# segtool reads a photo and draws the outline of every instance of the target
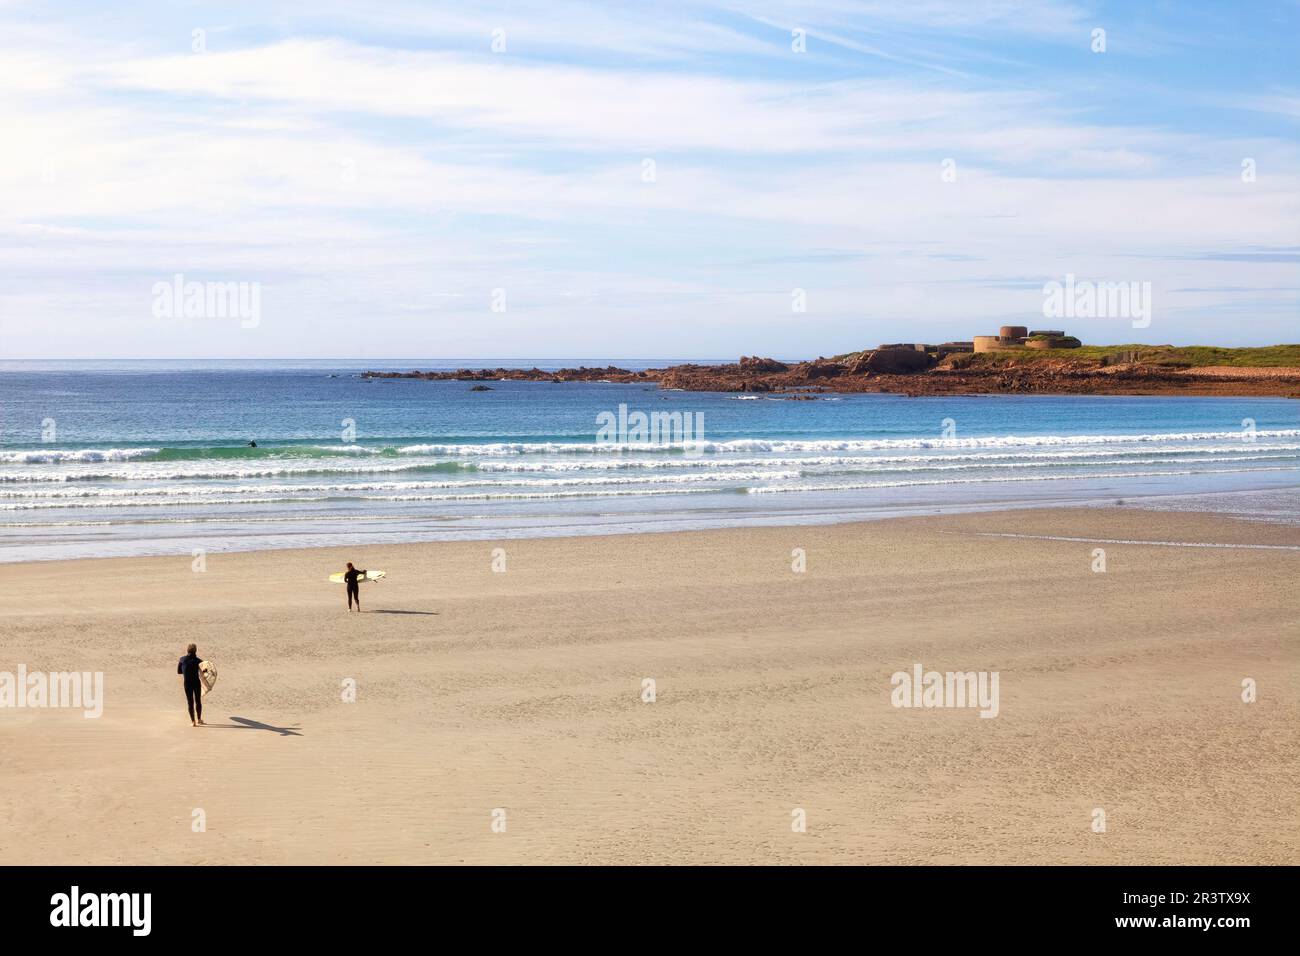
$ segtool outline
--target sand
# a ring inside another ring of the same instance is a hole
[[[191,556],[0,565],[0,671],[103,671],[107,689],[101,718],[63,709],[0,709],[0,863],[35,863],[914,863],[1295,863],[1300,845],[1297,638],[1300,633],[1300,529],[1226,518],[1113,509],[1013,511],[832,526],[208,555],[205,572],[192,571]],[[923,669],[998,672],[1000,711],[893,707],[891,674]],[[201,729],[190,727],[174,663],[190,640],[221,668]],[[345,613],[342,588],[324,580],[347,556],[390,577],[363,587],[364,614]],[[1281,545],[1275,549],[1174,547],[992,536],[986,533],[1153,541]],[[1092,571],[1094,547],[1106,548],[1106,573]],[[1256,681],[1258,700],[1242,702],[1242,679]],[[806,572],[792,571],[793,548],[806,549]],[[493,548],[504,548],[506,572],[493,572]],[[342,700],[345,680],[356,681],[356,702]],[[643,679],[654,679],[655,700],[643,701]]]

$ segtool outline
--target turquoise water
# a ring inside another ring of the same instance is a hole
[[[362,379],[362,369],[602,365],[608,361],[444,360],[388,362],[206,363],[0,362],[0,561],[403,541],[674,529],[753,523],[805,523],[984,508],[1130,501],[1154,506],[1207,507],[1259,517],[1294,519],[1300,511],[1300,404],[1285,399],[1156,397],[988,396],[908,398],[890,395],[822,395],[816,401],[671,391],[638,384],[491,382],[492,391],[471,392],[471,383]],[[636,412],[665,414],[660,434],[597,434],[622,405],[634,424]],[[671,363],[623,360],[612,363],[632,368]],[[700,424],[702,435],[676,432],[682,422]]]

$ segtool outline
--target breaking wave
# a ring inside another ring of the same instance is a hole
[[[406,456],[494,457],[528,455],[647,454],[688,454],[860,452],[899,449],[983,449],[1218,441],[1243,439],[1242,432],[1233,431],[1092,435],[988,436],[961,438],[795,439],[748,438],[690,443],[602,443],[593,441],[431,442],[395,445],[329,444],[284,444],[255,446],[149,447],[90,449],[34,449],[0,452],[0,464],[41,464],[145,461],[150,462],[182,462],[187,461],[397,457]],[[1300,438],[1300,429],[1257,430],[1255,439]]]

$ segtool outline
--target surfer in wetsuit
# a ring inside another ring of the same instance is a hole
[[[187,654],[179,659],[177,673],[183,676],[184,689],[189,713],[193,727],[204,724],[202,717],[202,705],[201,701],[202,687],[199,668],[202,661],[197,655],[196,644],[192,643],[187,646]]]
[[[351,562],[348,562],[344,578],[347,594],[348,608],[350,612],[355,599],[356,609],[360,613],[359,587],[358,582],[360,577],[366,574],[365,570],[358,571]]]

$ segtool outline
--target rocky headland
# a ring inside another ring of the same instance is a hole
[[[400,378],[479,383],[499,381],[646,383],[677,390],[761,393],[790,398],[812,397],[821,392],[888,392],[912,396],[964,394],[1166,394],[1300,397],[1300,346],[1276,346],[1263,349],[1216,349],[1195,347],[1145,346],[1087,347],[1064,350],[937,354],[906,345],[796,362],[744,355],[735,363],[715,365],[686,364],[635,371],[613,366],[566,368],[555,370],[506,368],[441,371],[366,371],[362,377],[376,379]]]

